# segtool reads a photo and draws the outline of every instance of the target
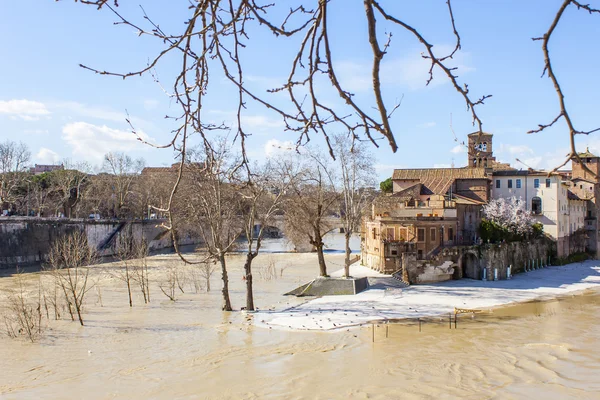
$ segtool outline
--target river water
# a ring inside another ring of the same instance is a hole
[[[101,296],[92,291],[88,296],[85,328],[64,320],[50,321],[45,334],[37,344],[0,337],[0,399],[80,398],[175,399],[400,399],[481,398],[600,399],[600,296],[593,292],[543,303],[535,302],[496,310],[491,314],[463,315],[455,328],[450,329],[446,320],[431,319],[422,324],[421,330],[413,323],[393,324],[386,329],[384,325],[329,332],[271,330],[254,327],[249,319],[260,318],[260,313],[250,316],[240,312],[224,313],[220,311],[219,276],[213,276],[213,290],[208,293],[196,293],[187,288],[175,302],[168,301],[154,286],[152,302],[146,306],[136,294],[133,308],[129,309],[123,283],[110,277],[108,265],[93,271]],[[256,259],[255,271],[274,265],[279,276],[256,280],[257,304],[263,307],[296,301],[281,296],[282,292],[314,276],[317,271],[315,254],[263,254]],[[231,271],[232,303],[239,308],[243,303],[242,256],[233,256],[228,259]],[[163,267],[178,262],[174,255],[157,255],[150,259],[153,282],[160,282]],[[332,251],[327,257],[331,271],[343,263],[343,255]],[[15,285],[15,277],[0,278],[0,292]],[[38,280],[37,274],[28,274],[23,278],[30,286]]]

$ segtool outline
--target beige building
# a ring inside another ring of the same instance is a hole
[[[468,136],[468,166],[463,168],[397,169],[392,175],[393,193],[376,199],[369,214],[363,219],[362,236],[362,263],[381,272],[390,273],[410,269],[414,271],[414,263],[435,272],[427,277],[430,281],[450,279],[453,274],[449,257],[441,257],[439,253],[448,254],[458,245],[471,245],[479,243],[478,230],[482,216],[482,207],[491,199],[516,197],[526,202],[527,208],[536,220],[543,225],[545,233],[556,240],[558,256],[563,257],[575,251],[593,250],[598,252],[598,228],[596,220],[600,206],[595,200],[598,196],[598,180],[581,166],[588,166],[594,173],[600,173],[600,158],[588,152],[580,154],[581,162],[574,161],[572,174],[568,171],[552,174],[542,171],[513,169],[509,164],[498,163],[493,155],[493,135],[486,133],[473,133]],[[455,278],[463,275],[454,273]]]
[[[518,170],[506,170],[493,172],[492,199],[508,198],[514,197],[525,202],[527,209],[538,223],[542,224],[545,233],[556,240],[558,256],[563,257],[574,251],[574,247],[581,247],[571,242],[570,238],[576,231],[584,229],[584,219],[586,212],[586,201],[580,198],[570,190],[573,184],[558,173],[550,175],[542,171]]]

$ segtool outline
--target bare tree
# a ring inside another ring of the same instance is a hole
[[[346,135],[335,135],[334,140],[334,149],[338,162],[338,166],[341,173],[341,192],[342,196],[341,213],[341,218],[344,229],[345,239],[345,253],[344,276],[349,278],[350,257],[351,251],[349,243],[351,236],[360,229],[363,210],[372,200],[373,189],[376,183],[375,178],[376,174],[373,165],[373,158],[363,143],[353,141]]]
[[[559,113],[549,124],[539,124],[537,129],[531,130],[527,133],[538,133],[552,126],[562,119],[567,124],[570,144],[570,151],[563,163],[552,170],[551,173],[556,171],[573,159],[577,160],[584,169],[593,176],[597,174],[587,167],[585,163],[582,163],[576,148],[575,139],[576,135],[588,135],[595,132],[600,131],[600,128],[585,131],[575,128],[575,124],[565,104],[565,95],[556,74],[550,57],[549,48],[550,39],[563,16],[567,8],[571,6],[579,10],[582,10],[590,14],[595,14],[600,15],[600,9],[591,8],[589,4],[584,4],[574,0],[564,0],[554,17],[546,33],[541,37],[532,38],[535,41],[541,41],[544,58],[544,67],[542,73],[542,77],[547,74],[548,78],[551,80],[558,97],[559,105]]]
[[[331,219],[339,211],[337,207],[340,197],[336,187],[336,180],[334,168],[327,157],[312,148],[302,154],[302,168],[297,177],[293,180],[285,197],[285,228],[286,234],[293,242],[306,241],[315,248],[318,256],[320,276],[328,276],[324,255],[324,244],[323,237],[331,228]]]
[[[223,285],[222,291],[223,299],[223,311],[233,311],[229,295],[227,264],[225,256],[234,248],[235,244],[243,229],[239,209],[239,196],[234,183],[238,181],[236,177],[241,167],[241,163],[231,152],[230,144],[222,138],[214,147],[207,144],[200,149],[194,156],[190,156],[191,161],[186,164],[187,184],[186,190],[178,199],[178,210],[177,215],[179,226],[183,225],[182,219],[188,224],[193,223],[193,227],[197,230],[202,240],[203,247],[209,258],[220,263]],[[191,262],[180,255],[187,262]],[[178,242],[175,236],[174,243]]]
[[[246,258],[244,266],[246,286],[246,310],[254,311],[252,262],[259,254],[265,230],[269,228],[276,214],[281,213],[284,196],[295,177],[289,174],[290,166],[286,166],[284,162],[280,163],[269,160],[261,166],[256,166],[253,173],[248,173],[246,181],[240,184],[241,207],[240,208],[243,219],[244,231],[246,242]]]
[[[117,269],[114,275],[115,276],[126,284],[128,296],[129,306],[132,307],[132,290],[131,285],[133,278],[133,269],[134,259],[136,255],[136,244],[131,232],[131,225],[129,225],[129,229],[121,232],[116,248],[116,253],[122,267]]]
[[[88,173],[91,168],[86,162],[72,163],[68,160],[63,161],[64,169],[55,170],[49,173],[49,179],[52,190],[56,199],[56,206],[57,210],[62,209],[66,217],[73,217],[74,210],[83,197],[84,193],[84,186],[88,181]]]
[[[132,271],[134,280],[138,283],[144,299],[144,303],[150,302],[150,291],[148,267],[148,262],[147,258],[148,254],[148,243],[144,240],[134,241],[133,248],[133,255],[136,260],[134,261]]]
[[[20,336],[24,336],[34,343],[42,334],[44,327],[42,321],[43,316],[42,309],[42,290],[41,281],[38,282],[38,289],[34,296],[26,291],[21,272],[17,271],[16,278],[17,288],[9,290],[6,299],[6,310],[4,314],[4,322],[6,333],[10,338],[16,338]]]
[[[122,218],[128,215],[133,190],[134,180],[138,178],[144,166],[144,160],[140,159],[134,160],[130,156],[123,153],[116,152],[106,154],[104,158],[103,170],[109,173],[107,177],[110,181],[110,185],[114,196],[114,216]]]
[[[49,173],[43,173],[38,175],[30,176],[27,182],[27,210],[33,210],[38,217],[45,216],[45,211],[49,208],[54,208],[51,204],[51,197],[53,189]]]
[[[215,263],[212,261],[205,261],[199,265],[199,269],[200,273],[204,280],[206,292],[210,292],[211,288],[210,281],[211,277],[217,268]]]
[[[31,155],[30,151],[24,143],[18,143],[8,140],[0,143],[0,207],[6,203],[12,203],[16,201],[17,190],[27,177],[26,171]]]
[[[121,14],[116,0],[81,0],[80,2],[111,13],[116,19],[115,25],[122,25],[135,30],[139,35],[153,38],[163,46],[159,52],[151,57],[147,65],[132,72],[114,72],[84,65],[80,67],[102,75],[124,78],[151,74],[181,110],[171,118],[177,123],[169,140],[163,144],[148,143],[130,122],[133,133],[143,142],[159,148],[171,148],[177,153],[180,164],[178,174],[166,206],[156,209],[170,218],[166,228],[172,231],[178,230],[172,217],[174,201],[183,176],[183,169],[190,135],[197,134],[205,144],[210,144],[214,130],[235,130],[235,140],[240,144],[241,162],[247,165],[246,142],[252,129],[244,123],[244,113],[250,102],[263,107],[281,118],[286,130],[295,133],[297,147],[306,144],[312,135],[322,135],[325,139],[329,152],[333,157],[333,149],[329,139],[332,131],[348,131],[354,139],[366,139],[379,146],[378,139],[386,140],[393,151],[397,150],[396,140],[389,121],[400,102],[386,103],[380,74],[382,59],[390,53],[393,32],[405,33],[422,46],[424,58],[430,62],[428,85],[434,77],[434,70],[441,71],[464,100],[478,130],[482,132],[482,123],[475,110],[488,96],[472,99],[468,85],[459,82],[452,59],[461,47],[461,40],[456,27],[450,0],[446,1],[449,22],[448,31],[455,41],[455,46],[448,54],[440,54],[433,50],[433,46],[421,33],[402,18],[388,11],[392,7],[382,6],[377,0],[363,0],[364,16],[367,27],[365,38],[372,48],[372,63],[371,76],[373,99],[357,99],[340,79],[336,55],[329,39],[337,34],[330,22],[335,16],[331,10],[331,1],[313,0],[305,2],[259,4],[254,0],[199,0],[190,4],[188,16],[180,31],[167,32],[162,24],[142,8],[139,17]],[[289,43],[295,41],[298,50],[287,62],[287,77],[278,85],[262,94],[247,83],[248,67],[243,58],[252,54],[252,32],[264,30]],[[209,76],[223,76],[236,93],[235,104],[236,111],[234,126],[213,123],[206,118],[203,108],[210,93]],[[164,86],[155,75],[155,68],[172,54],[177,54],[181,61],[180,67],[170,83]],[[336,105],[330,104],[331,94],[340,99]],[[282,95],[288,99],[281,105]]]
[[[175,264],[171,264],[168,268],[166,277],[159,282],[159,287],[162,293],[171,301],[176,301],[176,297],[177,275],[177,267]]]
[[[93,286],[89,284],[88,280],[89,274],[89,265],[93,264],[97,258],[96,250],[88,245],[87,237],[84,232],[76,231],[72,233],[55,239],[51,246],[48,256],[47,269],[54,278],[64,295],[72,320],[75,320],[75,312],[81,325],[84,326],[83,315],[83,310],[85,295]]]

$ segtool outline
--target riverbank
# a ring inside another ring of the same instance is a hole
[[[90,269],[90,280],[95,286],[86,296],[85,327],[70,321],[67,314],[58,320],[44,318],[45,332],[36,343],[0,336],[0,398],[9,400],[26,398],[99,399],[113,398],[151,399],[261,399],[286,398],[299,400],[365,398],[375,399],[406,398],[543,398],[547,400],[570,398],[595,399],[600,393],[600,358],[596,348],[600,338],[600,301],[598,297],[578,296],[562,301],[498,309],[488,318],[470,318],[449,330],[447,323],[425,323],[421,331],[411,324],[390,324],[387,329],[340,329],[333,331],[314,330],[266,329],[255,326],[266,313],[221,312],[220,274],[211,276],[211,292],[195,290],[195,266],[184,266],[175,254],[148,257],[152,301],[146,305],[137,289],[130,309],[124,282],[114,276],[116,264],[103,264]],[[307,300],[281,294],[312,279],[318,274],[316,254],[260,254],[255,261],[255,302],[261,310],[275,305],[275,310],[288,309]],[[244,305],[246,282],[242,279],[245,258],[241,255],[228,256],[231,297],[234,308],[238,310]],[[159,289],[175,265],[181,276],[185,293],[177,289],[177,301],[169,301]],[[0,279],[0,315],[5,307],[7,290],[19,287],[18,277],[8,276]],[[20,278],[25,288],[37,299],[39,278],[44,274],[26,272]],[[343,253],[329,253],[325,257],[331,272],[343,267]],[[514,282],[542,276],[536,273],[517,277]],[[486,282],[499,288],[508,282]],[[441,286],[466,283],[458,280]],[[412,286],[403,296],[421,286]],[[361,273],[352,268],[351,274],[357,276]]]
[[[593,288],[600,288],[600,260],[589,260],[584,262],[557,267],[550,267],[516,275],[511,280],[495,281],[481,281],[466,279],[427,285],[415,285],[402,289],[373,288],[352,296],[324,296],[290,308],[259,313],[255,315],[255,323],[259,326],[275,329],[300,330],[319,330],[323,331],[345,329],[371,322],[404,319],[413,319],[444,315],[455,312],[453,308],[487,310],[497,307],[534,300],[543,300],[574,293]],[[359,277],[363,271],[358,269],[353,274]]]

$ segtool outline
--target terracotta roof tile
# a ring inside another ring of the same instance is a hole
[[[422,185],[421,194],[445,194],[456,179],[487,179],[487,175],[484,168],[434,168],[430,169],[395,169],[391,180],[414,180],[419,181]]]

